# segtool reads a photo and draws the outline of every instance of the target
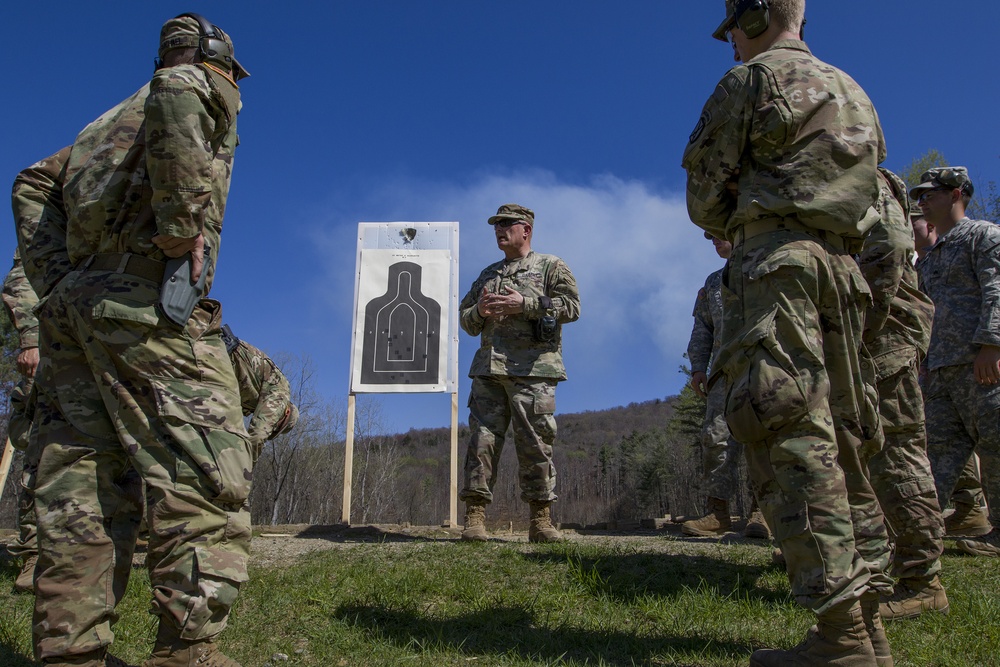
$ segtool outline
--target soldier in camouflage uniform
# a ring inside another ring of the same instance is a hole
[[[978,453],[983,466],[983,486],[990,508],[991,531],[978,539],[962,539],[958,546],[972,555],[1000,556],[1000,516],[996,508],[1000,498],[1000,327],[1000,227],[989,221],[971,220],[964,214],[975,189],[964,166],[929,169],[921,175],[921,183],[910,190],[910,196],[917,200],[927,222],[934,225],[939,237],[919,264],[920,285],[931,298],[936,308],[927,364],[928,370],[925,398],[928,434],[928,448],[939,500],[950,498],[973,452]]]
[[[289,432],[298,420],[298,409],[291,400],[291,392],[288,380],[274,362],[262,351],[235,336],[228,325],[222,327],[222,337],[235,372],[244,416],[251,417],[247,430],[250,439],[254,464],[259,457],[265,443],[283,433]]]
[[[504,204],[488,221],[506,258],[484,269],[460,304],[460,323],[467,334],[480,336],[480,344],[468,373],[473,381],[469,400],[471,437],[464,468],[465,484],[460,496],[467,506],[462,540],[486,541],[485,508],[490,502],[507,429],[513,422],[513,438],[519,462],[521,497],[531,508],[529,541],[544,542],[562,539],[550,519],[550,505],[557,498],[555,491],[556,473],[552,458],[552,447],[556,437],[555,404],[556,383],[566,379],[561,343],[562,325],[579,319],[580,301],[576,281],[566,264],[556,256],[536,253],[531,248],[534,224],[534,212],[518,204]]]
[[[223,628],[247,571],[250,531],[247,503],[253,460],[239,405],[235,375],[221,337],[221,306],[211,299],[200,299],[186,323],[174,325],[158,306],[167,259],[189,255],[192,283],[206,271],[205,292],[212,282],[236,141],[236,116],[240,105],[237,81],[245,72],[233,58],[230,38],[197,16],[181,16],[164,23],[160,41],[160,65],[149,83],[86,127],[76,138],[61,176],[65,223],[61,235],[57,216],[42,216],[31,238],[20,237],[31,284],[71,268],[48,292],[39,313],[41,359],[36,380],[38,398],[32,448],[37,441],[39,461],[35,483],[39,553],[35,576],[34,644],[37,657],[48,665],[122,664],[106,652],[113,639],[114,608],[125,591],[142,505],[141,489],[145,481],[150,539],[147,560],[159,629],[148,667],[198,664],[228,667],[238,664],[221,654],[213,641]]]
[[[694,324],[687,351],[691,367],[690,385],[697,395],[706,399],[706,414],[701,433],[701,444],[703,456],[703,473],[707,488],[708,514],[697,519],[688,520],[682,524],[682,533],[694,536],[715,536],[724,534],[732,526],[728,500],[737,489],[738,465],[743,452],[743,445],[731,437],[725,418],[725,383],[716,383],[707,392],[707,374],[713,357],[718,350],[722,327],[722,269],[710,274],[698,294],[693,312]],[[770,538],[770,533],[755,502],[744,533],[747,537]],[[705,232],[705,236],[712,241],[718,256],[728,260],[732,250],[732,243]]]
[[[727,381],[726,415],[733,437],[744,443],[757,498],[782,550],[796,600],[816,613],[818,624],[803,643],[789,651],[761,649],[751,655],[751,665],[892,665],[892,657],[878,613],[878,591],[892,591],[892,581],[886,572],[889,552],[884,520],[860,457],[861,444],[878,436],[878,417],[874,399],[866,388],[859,356],[864,312],[872,297],[852,255],[876,218],[877,162],[884,145],[876,113],[866,94],[849,76],[814,57],[800,38],[804,0],[726,0],[727,16],[713,36],[732,40],[742,63],[728,71],[706,104],[684,154],[689,217],[703,229],[735,245],[723,281],[723,339],[710,382]]]
[[[39,300],[25,276],[19,251],[15,251],[12,268],[3,283],[2,298],[12,322],[19,335],[19,351],[16,361],[21,378],[11,393],[11,407],[8,425],[8,436],[14,448],[23,452],[28,449],[28,438],[34,410],[34,377],[39,362],[38,343],[38,322],[32,310]],[[18,592],[29,592],[32,588],[34,567],[37,557],[35,542],[35,527],[33,494],[24,482],[31,476],[31,468],[25,463],[18,499],[18,517],[19,539],[8,551],[22,559],[22,569],[15,581],[14,590]]]
[[[865,238],[859,264],[871,290],[873,302],[866,312],[863,341],[875,374],[884,444],[880,451],[864,452],[873,486],[894,535],[893,572],[899,579],[892,595],[884,598],[879,609],[883,619],[911,617],[929,610],[948,612],[948,598],[939,578],[944,528],[927,452],[922,393],[919,380],[919,365],[928,348],[934,305],[919,289],[916,271],[913,265],[914,243],[905,184],[892,172],[879,168],[880,193],[875,207],[881,217]]]
[[[988,516],[988,511],[980,475],[980,463],[978,455],[974,451],[959,477],[955,490],[950,500],[954,509],[944,512],[945,534],[949,537],[973,537],[988,534],[992,529]],[[913,204],[910,209],[910,215],[914,236],[917,256],[916,265],[918,271],[927,252],[937,241],[937,232],[933,224],[926,221],[919,207]],[[927,368],[923,367],[921,378],[922,387]]]

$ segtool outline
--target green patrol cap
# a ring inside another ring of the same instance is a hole
[[[507,219],[520,220],[533,227],[534,227],[534,213],[532,210],[517,204],[502,204],[498,209],[496,215],[492,216],[488,219],[488,224],[495,225],[499,220]]]
[[[727,43],[726,33],[733,28],[736,24],[735,0],[725,0],[726,10],[726,17],[711,35],[716,39]]]

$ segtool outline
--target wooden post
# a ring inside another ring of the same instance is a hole
[[[344,483],[342,517],[342,522],[350,526],[351,501],[353,468],[354,429],[356,404],[356,397],[354,393],[348,395],[348,406],[346,432],[344,472]]]
[[[451,393],[451,417],[450,458],[451,467],[450,504],[449,527],[457,527],[458,483],[458,393],[456,391]]]
[[[2,456],[0,459],[0,496],[1,498],[5,487],[9,471],[12,461],[14,449],[10,438],[7,437]]]

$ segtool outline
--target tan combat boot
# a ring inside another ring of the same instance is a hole
[[[877,667],[894,667],[894,662],[891,653],[889,642],[885,633],[879,610],[879,595],[875,590],[870,590],[861,597],[862,616],[875,654]]]
[[[36,554],[28,557],[15,581],[13,588],[14,592],[21,593],[29,593],[33,592],[33,576],[38,557]]]
[[[687,521],[682,524],[682,533],[686,535],[704,537],[722,536],[731,528],[731,518],[729,512],[727,500],[715,498],[708,498],[708,505],[709,513],[701,518]]]
[[[973,556],[988,557],[1000,557],[1000,527],[983,536],[973,539],[961,539],[957,541],[959,548],[966,553]]]
[[[529,542],[543,543],[544,542],[555,542],[563,539],[562,534],[553,526],[550,516],[550,503],[530,502],[531,512],[529,530]]]
[[[987,511],[981,506],[965,504],[957,504],[953,513],[945,517],[944,522],[947,537],[976,537],[986,535],[993,529],[989,520]]]
[[[805,640],[791,650],[760,649],[751,654],[750,667],[873,667],[877,665],[875,653],[867,633],[860,603],[856,601],[844,611],[829,611],[819,617],[817,625],[810,628]]]
[[[218,648],[213,638],[196,641],[190,641],[182,639],[177,635],[177,630],[161,621],[151,657],[143,663],[143,667],[242,667],[239,663],[222,653]]]
[[[902,579],[896,584],[894,594],[882,598],[879,610],[883,620],[890,620],[916,617],[926,611],[936,611],[947,614],[949,610],[949,603],[945,589],[941,583],[939,577],[935,576],[931,579]]]
[[[772,536],[769,528],[760,509],[755,507],[752,512],[748,520],[743,533],[745,537],[759,539],[771,539]]]
[[[486,508],[485,503],[472,501],[471,500],[466,502],[466,510],[464,522],[464,528],[460,538],[464,541],[484,542],[488,540],[488,536],[485,527],[485,515]]]

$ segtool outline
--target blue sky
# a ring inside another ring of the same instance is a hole
[[[272,354],[311,360],[316,391],[332,402],[346,400],[358,221],[459,221],[462,293],[486,264],[501,257],[485,220],[501,203],[516,201],[536,210],[535,250],[562,255],[579,279],[583,318],[565,329],[564,351],[570,379],[558,389],[558,412],[596,410],[678,393],[695,292],[721,262],[685,214],[680,156],[705,99],[732,63],[730,47],[709,37],[724,13],[722,0],[569,1],[365,0],[318,2],[105,2],[8,3],[0,29],[0,56],[7,94],[0,108],[0,178],[11,184],[18,170],[70,143],[82,127],[149,80],[161,22],[183,11],[199,11],[234,37],[238,59],[253,74],[243,85],[244,108],[214,296],[224,303],[226,318],[237,334]],[[994,0],[882,2],[808,2],[806,39],[816,55],[846,70],[865,88],[879,112],[890,148],[886,165],[897,171],[933,147],[952,163],[967,165],[976,184],[1000,179],[995,53],[1000,7]],[[445,395],[380,396],[384,426],[390,431],[449,424],[450,409]],[[478,340],[460,335],[460,419],[465,422],[469,381],[465,376]],[[15,244],[13,229],[0,237],[0,256],[11,257]]]

